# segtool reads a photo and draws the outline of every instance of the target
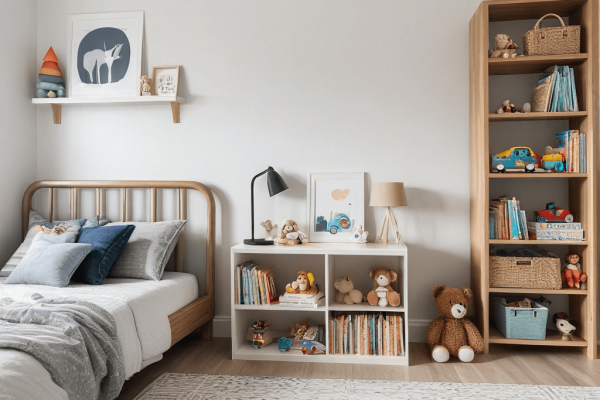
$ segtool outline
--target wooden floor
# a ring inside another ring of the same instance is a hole
[[[477,355],[474,362],[467,364],[454,360],[441,364],[432,362],[428,349],[424,343],[410,343],[410,367],[312,363],[296,363],[261,361],[249,361],[231,360],[231,342],[229,338],[215,338],[211,341],[205,341],[189,336],[164,354],[163,360],[148,367],[135,375],[125,383],[119,400],[132,399],[144,388],[165,372],[200,374],[255,375],[291,377],[346,379],[377,379],[474,383],[486,382],[494,383],[579,386],[600,386],[600,360],[588,360],[578,349],[558,348],[537,348],[517,346],[492,345],[490,355]]]

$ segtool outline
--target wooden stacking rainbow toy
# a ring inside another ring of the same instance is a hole
[[[61,70],[59,66],[57,57],[51,46],[43,59],[42,67],[40,68],[37,81],[38,97],[43,98],[65,97],[65,93],[64,79]]]

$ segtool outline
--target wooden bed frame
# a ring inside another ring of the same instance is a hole
[[[151,193],[150,198],[150,222],[157,222],[157,195],[158,189],[176,189],[178,194],[178,201],[177,214],[179,219],[187,219],[187,190],[196,190],[204,195],[207,205],[206,260],[206,289],[204,295],[169,316],[172,337],[171,346],[189,334],[196,331],[201,334],[202,338],[208,340],[212,339],[213,329],[213,320],[215,313],[215,271],[215,202],[212,192],[204,185],[198,182],[190,181],[38,181],[31,184],[25,191],[22,202],[22,234],[24,238],[27,233],[29,222],[29,214],[34,194],[41,189],[48,189],[49,221],[54,221],[54,189],[70,189],[70,218],[75,219],[79,218],[78,208],[79,189],[96,189],[96,215],[104,215],[104,197],[102,193],[104,189],[121,189],[120,219],[125,222],[127,218],[127,189],[149,189]],[[182,233],[166,269],[173,269],[178,272],[184,272],[183,241],[184,233]]]

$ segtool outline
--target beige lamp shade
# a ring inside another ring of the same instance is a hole
[[[387,207],[406,206],[408,205],[403,182],[377,182],[372,185],[370,202],[370,206],[383,206]]]

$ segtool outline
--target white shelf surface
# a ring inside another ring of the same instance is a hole
[[[248,341],[238,349],[232,353],[232,358],[241,360],[277,361],[300,362],[342,363],[363,364],[396,365],[408,366],[408,356],[380,356],[328,354],[306,355],[298,350],[290,350],[283,352],[279,350],[277,344],[274,342],[260,349],[254,349]]]
[[[373,306],[367,303],[355,304],[352,305],[344,304],[331,303],[328,307],[329,312],[330,311],[359,312],[406,312],[405,308],[401,305],[397,307],[393,307],[389,306],[383,307],[377,305]]]
[[[185,99],[177,96],[119,96],[115,97],[82,97],[42,98],[32,98],[32,104],[58,104],[66,106],[71,105],[110,105],[114,104],[125,105],[165,104],[174,102],[185,103]]]
[[[233,309],[240,310],[250,310],[273,311],[287,311],[310,312],[323,312],[328,310],[325,306],[320,306],[316,308],[309,308],[287,307],[282,307],[278,304],[270,305],[255,305],[235,304]]]
[[[395,243],[369,243],[365,244],[345,243],[309,243],[305,242],[300,245],[289,246],[285,245],[279,245],[257,246],[240,244],[232,247],[232,252],[237,253],[283,254],[317,254],[322,255],[327,254],[336,255],[388,255],[401,256],[407,254],[407,248],[403,245],[398,245]]]

